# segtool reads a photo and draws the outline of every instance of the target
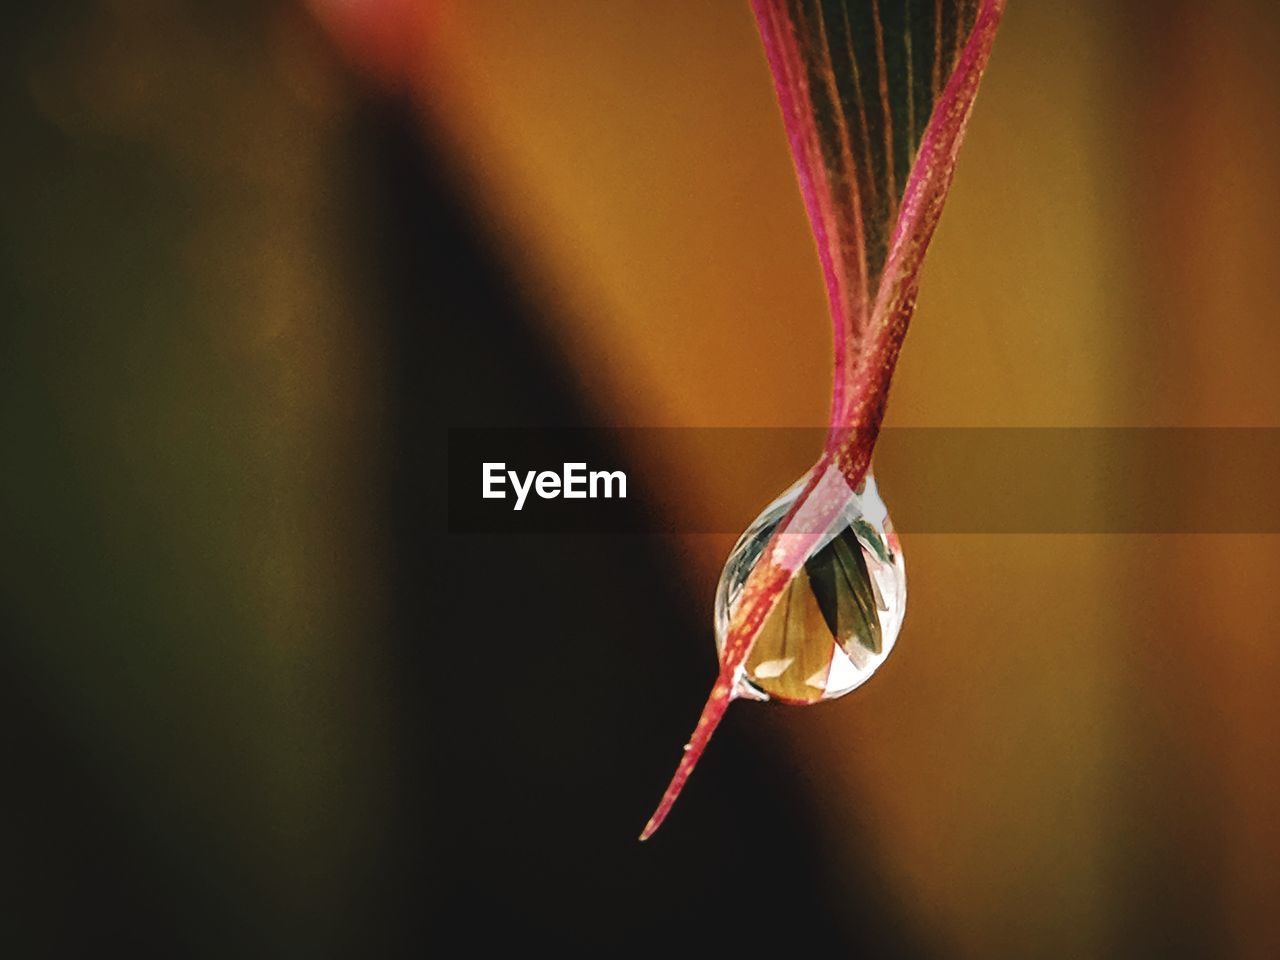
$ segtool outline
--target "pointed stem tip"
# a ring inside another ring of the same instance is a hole
[[[691,738],[684,748],[684,755],[658,805],[639,837],[642,842],[650,838],[663,823],[714,733],[733,698],[734,681],[731,675],[721,672],[707,700]]]

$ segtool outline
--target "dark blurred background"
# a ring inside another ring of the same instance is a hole
[[[759,44],[745,3],[100,2],[50,3],[11,14],[2,54],[5,210],[0,258],[0,706],[5,742],[5,928],[20,954],[79,953],[119,945],[197,955],[387,955],[490,946],[678,950],[676,945],[880,956],[1273,956],[1280,945],[1278,542],[1265,535],[907,535],[912,603],[896,656],[863,692],[812,711],[735,707],[669,823],[649,845],[635,843],[713,677],[709,602],[730,536],[451,536],[444,531],[448,426],[796,426],[822,423],[830,363],[821,286]],[[1280,17],[1266,2],[1053,5],[1012,2],[986,79],[895,386],[889,423],[904,426],[1280,426],[1276,252]],[[761,505],[806,462],[742,469],[688,452],[631,509],[650,519],[730,496]],[[589,456],[653,470],[642,430]],[[946,495],[909,477],[880,477],[889,504]],[[563,435],[547,430],[547,462],[561,458]]]

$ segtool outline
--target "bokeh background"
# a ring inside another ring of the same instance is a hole
[[[98,2],[29,4],[4,31],[0,368],[0,695],[6,756],[4,929],[24,951],[55,953],[122,943],[210,956],[422,953],[449,943],[678,951],[675,945],[877,956],[1275,956],[1280,949],[1279,542],[1268,535],[905,535],[912,603],[897,652],[873,683],[844,701],[808,710],[736,707],[664,831],[643,848],[633,840],[667,778],[714,673],[708,605],[730,537],[453,537],[444,531],[447,426],[821,426],[831,365],[822,287],[753,22],[744,2],[465,2]],[[1280,194],[1280,11],[1267,2],[1011,2],[979,100],[890,400],[890,426],[1280,426]],[[808,462],[742,467],[690,451],[660,465],[669,481],[629,508],[651,516],[727,497],[761,505]],[[880,477],[889,503],[946,494],[908,478]],[[598,454],[653,469],[642,431]]]

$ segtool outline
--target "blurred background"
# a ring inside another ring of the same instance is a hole
[[[198,954],[396,955],[450,943],[664,951],[701,946],[879,956],[1275,956],[1280,949],[1279,542],[1268,535],[904,535],[912,602],[895,657],[857,696],[806,711],[736,706],[668,824],[649,845],[634,839],[664,785],[714,675],[709,604],[731,536],[463,536],[446,534],[443,460],[448,426],[821,426],[828,402],[830,345],[821,281],[754,24],[745,3],[403,0],[219,3],[90,0],[27,6],[4,31],[0,368],[0,695],[6,756],[4,927],[25,956],[121,944]],[[1012,3],[985,79],[895,382],[888,423],[899,426],[1280,426],[1279,297],[1280,11],[1264,1]],[[628,506],[646,517],[736,497],[745,523],[809,461],[740,468],[692,450],[661,463],[669,484]],[[640,430],[597,452],[643,472],[655,456]],[[879,477],[889,504],[947,494],[909,477]]]

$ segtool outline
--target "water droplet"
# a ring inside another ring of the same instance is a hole
[[[745,698],[807,704],[843,696],[865,682],[891,652],[905,613],[906,585],[902,551],[871,474],[856,491],[850,490],[832,467],[821,479],[818,487],[840,496],[841,510],[815,540],[762,626],[741,671],[735,694]],[[726,563],[717,590],[715,614],[717,648],[722,651],[732,617],[751,569],[759,562],[769,539],[810,480],[805,476],[766,508],[736,543]],[[784,531],[778,541],[795,535]]]

